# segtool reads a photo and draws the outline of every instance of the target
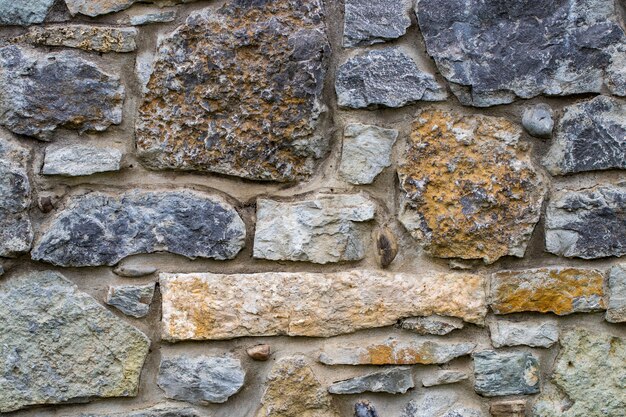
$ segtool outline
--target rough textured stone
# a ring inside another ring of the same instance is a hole
[[[130,16],[127,21],[123,22],[135,26],[139,26],[156,23],[164,23],[171,22],[175,20],[177,14],[175,9],[173,10],[156,11],[154,12],[141,14]]]
[[[543,163],[552,174],[557,175],[597,170],[617,169],[626,169],[626,101],[616,99],[604,96],[599,96],[594,99],[566,107],[563,116],[559,122],[553,144]]]
[[[403,36],[411,25],[409,14],[410,4],[407,0],[381,0],[373,2],[369,0],[346,0],[344,12],[345,20],[343,38],[343,47],[351,47],[369,45],[380,43]]]
[[[606,320],[613,323],[619,323],[626,322],[626,264],[620,264],[611,268],[608,279],[608,303],[606,315]]]
[[[497,348],[508,346],[517,346],[524,345],[534,347],[541,347],[548,348],[558,341],[559,329],[556,321],[546,321],[537,323],[528,321],[518,322],[502,321],[498,320],[489,324],[491,339],[494,347]]]
[[[33,43],[33,44],[45,46],[59,46],[82,49],[83,50],[105,53],[114,52],[121,53],[134,51],[136,48],[136,38],[139,32],[134,28],[129,28],[105,26],[93,26],[81,24],[66,24],[60,25],[41,27],[33,27],[24,35],[18,37],[15,41]]]
[[[26,26],[26,25],[42,23],[46,17],[55,0],[30,0],[26,1],[22,0],[18,1],[6,0],[0,0],[0,25],[19,25]]]
[[[161,404],[142,410],[137,410],[128,412],[109,414],[111,413],[103,414],[81,414],[80,417],[201,417],[200,414],[190,407],[179,406],[165,403],[166,404]],[[64,416],[68,417],[72,416]]]
[[[355,404],[355,410],[354,417],[379,417],[377,412],[374,406],[368,401],[364,400],[365,401],[360,401]]]
[[[292,202],[283,202],[261,198],[257,200],[257,220],[255,233],[253,254],[255,258],[275,260],[306,261],[323,264],[331,262],[354,261],[364,259],[366,246],[365,238],[369,236],[369,226],[366,222],[374,219],[376,204],[363,194],[345,194],[339,195],[321,194],[314,197]]]
[[[463,104],[483,107],[512,102],[516,97],[529,98],[542,94],[558,96],[601,91],[603,84],[607,84],[616,94],[624,94],[624,69],[619,67],[624,63],[626,51],[626,37],[617,19],[619,14],[614,0],[553,0],[539,3],[533,0],[504,0],[496,3],[477,0],[420,0],[417,4],[417,18],[428,50],[442,74],[452,83],[453,90]]]
[[[224,275],[218,274],[160,274],[160,285],[162,300],[163,338],[167,340],[202,340],[227,339],[239,337],[284,335],[297,336],[328,337],[363,329],[393,325],[399,318],[417,315],[442,314],[460,317],[467,321],[480,324],[486,315],[485,282],[483,276],[466,274],[438,274],[414,275],[352,270],[338,273],[269,273]]]
[[[358,345],[353,345],[326,347],[320,355],[319,362],[328,365],[402,365],[425,364],[439,364],[446,363],[456,358],[470,354],[476,346],[474,343],[457,343],[415,338],[407,339],[390,338],[385,341],[369,343],[364,341]]]
[[[16,134],[32,136],[42,140],[50,140],[55,130],[60,127],[85,131],[103,131],[113,124],[120,124],[122,119],[122,105],[124,98],[124,88],[120,83],[119,78],[105,73],[92,63],[67,52],[44,54],[15,46],[0,47],[0,91],[4,92],[0,100],[0,124]]]
[[[328,140],[316,127],[324,124],[324,107],[320,100],[330,52],[325,33],[324,13],[320,0],[232,0],[217,11],[207,10],[192,14],[182,26],[161,41],[146,95],[140,108],[136,128],[137,149],[144,165],[152,169],[174,169],[212,172],[258,180],[272,180],[285,182],[308,177],[314,169],[316,160],[324,155],[328,147]]]
[[[113,272],[117,275],[122,277],[133,278],[137,278],[153,274],[157,272],[157,268],[151,266],[139,265],[135,265],[122,263],[114,268]]]
[[[455,330],[464,328],[463,320],[453,317],[448,317],[433,315],[432,316],[420,317],[414,317],[403,319],[398,323],[397,327],[406,330],[412,331],[422,335],[436,335],[443,336]]]
[[[365,184],[371,184],[379,173],[380,174],[384,168],[391,166],[391,156],[392,148],[398,136],[399,132],[394,129],[386,129],[371,125],[351,124],[346,126],[344,133],[341,161],[339,169],[340,175],[347,181],[352,184],[358,185]]]
[[[520,141],[521,129],[505,119],[483,116],[466,116],[434,110],[423,112],[414,123],[405,154],[398,171],[402,193],[399,220],[432,256],[447,258],[481,259],[490,264],[505,255],[523,257],[532,232],[539,219],[545,190],[542,176],[532,163],[527,145]]]
[[[106,299],[106,303],[118,309],[124,314],[138,318],[144,317],[148,314],[155,290],[155,284],[149,284],[145,285],[136,285],[110,286]]]
[[[4,365],[0,370],[0,412],[7,412],[38,404],[57,404],[67,402],[81,402],[94,397],[110,397],[133,396],[137,394],[140,374],[150,343],[147,337],[139,331],[113,315],[91,297],[78,291],[76,286],[56,272],[38,272],[0,282],[0,363]]]
[[[479,410],[465,407],[461,407],[448,411],[440,417],[484,417],[484,414]]]
[[[490,406],[490,412],[492,417],[526,417],[526,400],[505,400],[503,401],[492,402]]]
[[[261,402],[261,406],[255,417],[339,417],[340,415],[330,396],[322,386],[315,376],[312,370],[302,356],[283,358],[276,362],[268,377],[267,386]]]
[[[530,135],[541,138],[551,138],[554,126],[553,113],[551,107],[546,104],[539,104],[525,109],[522,118],[522,125]]]
[[[74,198],[69,201],[65,210],[61,211],[43,230],[31,254],[34,259],[48,262],[61,266],[85,266],[114,265],[127,256],[138,254],[165,251],[192,258],[200,257],[222,260],[234,258],[244,245],[246,232],[245,225],[235,209],[219,197],[191,191],[155,192],[134,190],[118,196],[96,192]]]
[[[468,375],[465,372],[449,370],[442,370],[429,374],[422,379],[422,385],[425,387],[430,387],[440,385],[450,384],[462,381],[468,379]]]
[[[535,404],[532,416],[537,417],[588,417],[592,416],[613,417],[622,417],[626,408],[625,384],[626,340],[606,334],[593,333],[583,329],[576,329],[565,334],[561,340],[561,349],[552,374],[552,381],[564,395],[553,391],[545,392]]]
[[[474,365],[474,387],[477,393],[486,397],[513,395],[519,395],[534,394],[540,391],[539,361],[531,354],[526,352],[498,352],[489,350],[473,353]]]
[[[612,256],[620,257],[626,254],[626,185],[620,186],[599,186],[595,188],[579,191],[564,190],[553,194],[546,212],[546,250],[554,254],[566,257],[577,257],[585,259],[593,259]]]
[[[254,360],[259,361],[268,361],[271,356],[271,349],[270,345],[266,344],[261,344],[250,347],[246,349],[246,353]]]
[[[244,386],[245,372],[238,359],[227,357],[213,357],[203,356],[195,358],[183,356],[162,358],[160,365],[157,384],[164,391],[167,398],[196,404],[205,405],[211,403],[224,403],[233,395],[237,393]]]
[[[395,367],[381,371],[333,383],[327,390],[332,394],[357,394],[367,392],[382,392],[392,394],[404,394],[410,389],[416,387],[413,378],[411,368],[407,367]]]
[[[374,108],[379,106],[397,108],[418,101],[443,101],[448,97],[444,86],[437,81],[434,76],[419,69],[416,63],[409,55],[398,48],[388,48],[381,50],[375,50],[350,58],[338,68],[335,86],[339,106],[353,108]]]
[[[105,14],[121,11],[127,9],[136,3],[154,3],[160,6],[177,4],[182,3],[189,3],[196,0],[96,0],[64,0],[69,10],[72,15],[81,14],[93,17]]]
[[[458,395],[454,393],[434,393],[426,392],[419,397],[418,399],[412,400],[405,406],[400,417],[440,417],[447,410],[454,405],[458,398]]]
[[[102,172],[119,171],[123,155],[120,150],[113,148],[102,148],[86,145],[74,145],[70,146],[57,146],[46,149],[43,167],[41,173],[45,175],[84,176]]]
[[[497,314],[505,314],[530,311],[545,313],[550,312],[560,315],[565,315],[580,312],[590,312],[605,309],[603,285],[604,275],[599,270],[572,268],[541,268],[516,271],[504,271],[493,274],[491,279],[490,302],[491,309]]]

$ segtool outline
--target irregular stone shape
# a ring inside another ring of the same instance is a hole
[[[506,400],[504,401],[492,402],[490,405],[490,412],[492,417],[526,417],[526,400]]]
[[[419,399],[411,400],[404,408],[400,417],[439,417],[457,401],[458,395],[454,393],[432,393],[428,392],[423,394]]]
[[[440,385],[450,384],[462,381],[468,379],[468,375],[465,372],[449,370],[443,370],[429,374],[422,379],[422,385],[425,387],[430,387]]]
[[[405,0],[385,0],[373,2],[368,0],[346,0],[344,8],[345,20],[343,38],[343,47],[350,47],[371,45],[402,37],[411,25],[409,14],[410,4]]]
[[[196,404],[205,405],[211,403],[224,403],[233,395],[240,391],[244,384],[246,374],[238,359],[227,357],[215,357],[203,356],[195,358],[184,356],[162,358],[160,365],[157,381],[158,386],[164,391],[167,398]]]
[[[626,101],[603,96],[599,96],[591,100],[565,107],[563,116],[559,122],[553,144],[543,162],[547,169],[554,175],[558,175],[588,171],[612,169],[626,169]]]
[[[486,314],[485,280],[482,276],[466,274],[426,274],[425,276],[354,270],[337,273],[268,273],[223,275],[219,274],[160,274],[160,288],[162,296],[162,337],[169,341],[230,339],[238,337],[286,335],[293,336],[328,337],[363,329],[393,325],[399,318],[419,314],[443,314],[460,317],[467,321],[481,324]]]
[[[441,364],[446,363],[458,357],[469,355],[477,345],[473,343],[457,343],[423,339],[402,339],[390,338],[383,342],[368,343],[364,342],[359,345],[350,345],[325,348],[318,358],[320,362],[327,365],[402,365],[425,364]]]
[[[399,132],[394,129],[386,129],[371,125],[353,124],[345,126],[341,160],[339,169],[340,175],[347,181],[352,184],[358,185],[365,184],[371,184],[379,173],[380,174],[384,168],[391,166],[391,154],[392,148],[398,136]]]
[[[138,153],[144,165],[151,169],[173,169],[212,172],[252,179],[287,182],[307,178],[314,170],[316,163],[328,150],[328,140],[318,128],[325,124],[325,106],[320,102],[330,53],[324,21],[324,12],[321,0],[232,0],[216,11],[209,9],[192,14],[183,25],[160,41],[152,75],[136,124],[136,141]]]
[[[0,137],[0,257],[14,257],[29,251],[34,237],[28,210],[31,203],[31,188],[28,176],[27,166],[30,160],[30,150],[14,141]]]
[[[422,112],[413,125],[408,147],[398,171],[402,193],[399,219],[410,233],[421,242],[425,250],[433,256],[445,258],[481,259],[491,264],[504,255],[523,257],[534,228],[540,217],[542,203],[546,190],[543,176],[532,163],[528,145],[520,141],[521,129],[505,119],[485,116],[466,116],[435,110]]]
[[[617,65],[624,62],[626,51],[626,37],[617,18],[619,14],[614,0],[555,0],[539,3],[533,0],[505,0],[494,3],[477,0],[420,0],[417,5],[418,22],[428,51],[444,77],[448,79],[462,104],[482,107],[513,102],[516,97],[531,98],[542,94],[559,96],[600,91],[605,83],[614,93],[623,94],[623,69],[617,69]]]
[[[31,254],[34,259],[48,262],[61,266],[85,266],[114,265],[124,258],[131,255],[164,251],[192,258],[200,257],[222,260],[234,258],[244,245],[246,233],[245,224],[235,209],[220,197],[189,191],[155,192],[133,190],[119,196],[114,196],[97,192],[73,198],[68,203],[66,209],[62,211],[44,228]]]
[[[553,194],[546,212],[546,250],[554,254],[566,257],[577,257],[585,259],[593,259],[612,256],[620,257],[626,254],[626,185],[624,186],[599,186],[595,188],[578,191],[565,190]]]
[[[491,279],[490,306],[495,314],[505,314],[521,312],[539,312],[544,313],[551,312],[561,316],[574,313],[598,311],[605,308],[603,287],[604,275],[599,270],[572,268],[541,268],[517,271],[504,271],[493,274]]]
[[[80,417],[202,417],[193,408],[167,404],[167,403],[154,406],[147,409],[121,413],[107,414],[81,414]]]
[[[367,53],[350,58],[338,68],[335,88],[339,106],[351,108],[373,108],[381,106],[395,108],[401,107],[417,101],[444,101],[448,97],[444,86],[437,81],[434,76],[419,69],[414,60],[399,48],[388,48],[381,50],[374,50]]]
[[[190,3],[196,0],[99,0],[95,1],[91,0],[64,0],[69,10],[72,15],[81,14],[92,17],[124,10],[127,9],[136,3],[154,3],[160,6],[165,6],[183,3]]]
[[[374,406],[368,401],[364,400],[365,401],[360,401],[355,404],[355,412],[354,417],[379,417],[377,412]]]
[[[156,23],[164,23],[171,22],[175,20],[177,14],[175,8],[174,10],[158,11],[136,15],[130,16],[128,20],[128,24],[135,26],[139,26]]]
[[[43,167],[41,173],[45,175],[85,176],[103,172],[119,171],[123,155],[120,150],[113,148],[102,148],[86,145],[74,145],[70,146],[62,146],[46,149]]]
[[[608,303],[606,315],[606,321],[614,323],[619,323],[626,322],[626,264],[620,264],[611,268],[608,279]]]
[[[553,113],[551,107],[548,105],[542,103],[525,109],[522,118],[522,125],[530,135],[540,138],[551,138],[554,126]]]
[[[92,63],[67,52],[44,54],[15,46],[0,47],[0,91],[4,92],[0,100],[0,124],[16,134],[32,136],[42,140],[50,140],[57,128],[75,129],[81,131],[103,131],[113,124],[120,124],[122,119],[122,106],[124,98],[124,88],[121,84],[119,78],[105,73]]]
[[[112,271],[117,275],[123,277],[132,278],[136,278],[145,276],[153,274],[157,272],[157,268],[151,266],[139,265],[120,264]]]
[[[145,285],[136,285],[110,286],[106,299],[106,303],[118,309],[124,314],[138,318],[144,317],[148,314],[155,290],[155,284],[149,284]]]
[[[75,285],[56,272],[47,271],[33,273],[6,281],[0,282],[0,363],[4,365],[0,370],[0,414],[33,405],[54,404],[69,402],[82,402],[95,397],[120,397],[137,395],[140,373],[149,349],[150,341],[143,333],[113,315],[90,296],[79,291]]]
[[[474,409],[470,408],[463,407],[447,411],[442,417],[484,417],[484,414],[479,410]]]
[[[254,241],[253,257],[261,259],[303,261],[324,264],[331,262],[351,261],[362,260],[365,256],[366,245],[365,240],[369,235],[369,224],[363,223],[374,219],[376,204],[363,194],[343,194],[339,195],[321,194],[311,198],[290,202],[276,201],[262,198],[257,200],[257,220]]]
[[[24,26],[41,23],[44,21],[50,9],[56,0],[34,0],[22,1],[0,0],[0,25],[19,25]]]
[[[539,362],[532,354],[525,352],[499,352],[489,350],[473,353],[474,365],[474,387],[477,393],[486,397],[513,395],[521,395],[534,394],[540,392],[540,383]]]
[[[558,324],[554,321],[546,321],[537,323],[529,321],[518,322],[502,321],[498,320],[489,324],[491,339],[494,347],[497,348],[508,346],[517,346],[524,345],[534,347],[539,347],[548,348],[558,341],[559,331]]]
[[[297,356],[283,358],[277,361],[273,367],[268,377],[265,392],[261,401],[261,406],[255,417],[339,417],[340,415],[330,396],[322,386],[315,376],[312,370],[303,357]]]
[[[392,394],[404,394],[410,389],[415,387],[413,378],[411,368],[407,367],[395,367],[381,371],[333,383],[328,389],[328,392],[332,394],[355,394],[367,392],[382,392]]]
[[[266,344],[260,344],[246,349],[246,353],[254,360],[259,361],[268,361],[271,356],[271,349],[270,345]]]
[[[83,50],[105,53],[114,52],[120,53],[136,51],[136,38],[139,32],[134,28],[125,28],[106,26],[95,26],[80,24],[64,24],[44,27],[32,27],[26,34],[16,38],[16,41],[23,42],[28,42],[36,45],[49,46],[59,46],[82,49]]]
[[[420,317],[414,317],[403,319],[398,323],[397,327],[406,330],[412,331],[422,335],[436,335],[443,336],[455,330],[464,328],[463,320],[453,317],[448,317],[433,315],[434,316]]]
[[[604,334],[592,332],[579,328],[565,334],[561,339],[561,348],[552,375],[552,381],[562,393],[556,392],[545,392],[535,404],[532,416],[537,417],[580,417],[595,416],[618,417],[623,416],[626,405],[625,387],[626,339]]]
[[[396,237],[391,230],[385,227],[382,227],[376,231],[375,235],[376,247],[376,257],[378,262],[382,268],[388,267],[396,257],[398,253],[398,245]]]

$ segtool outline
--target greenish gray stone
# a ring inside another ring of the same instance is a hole
[[[392,394],[403,394],[415,386],[412,374],[411,368],[407,367],[396,367],[381,371],[333,383],[328,390],[330,394],[355,394],[367,392],[382,392]]]
[[[371,184],[384,168],[391,166],[391,154],[393,146],[398,136],[399,132],[394,129],[385,129],[377,126],[357,124],[352,124],[345,126],[341,160],[339,171],[342,177],[347,181],[352,184],[358,185],[363,184]]]
[[[433,386],[450,384],[462,381],[468,379],[468,375],[464,372],[451,370],[441,370],[431,373],[427,374],[422,380],[422,385],[426,387],[431,387]]]
[[[16,25],[25,26],[33,24],[42,23],[46,17],[55,0],[0,0],[0,25]]]
[[[626,322],[626,262],[612,267],[609,273],[608,282],[608,303],[606,315],[606,321],[614,323],[619,323]]]
[[[155,290],[155,284],[149,284],[147,285],[134,285],[112,286],[109,289],[106,300],[106,303],[118,309],[124,314],[138,318],[144,317],[148,314]]]
[[[538,393],[540,389],[539,363],[535,356],[529,353],[520,351],[510,352],[499,352],[491,350],[473,353],[474,365],[474,387],[477,393],[486,397],[516,395],[522,395]]]
[[[200,417],[200,414],[191,407],[183,406],[177,406],[179,405],[164,403],[166,404],[160,404],[146,409],[120,413],[94,414],[81,414],[80,417]],[[63,417],[74,417],[69,415]]]

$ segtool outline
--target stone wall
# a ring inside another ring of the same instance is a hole
[[[416,0],[150,0],[0,0],[0,414],[18,417],[199,417],[376,417],[623,417],[626,409],[626,263],[626,142],[626,45],[623,0]]]

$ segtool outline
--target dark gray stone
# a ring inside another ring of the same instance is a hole
[[[0,0],[0,25],[18,25],[25,26],[33,24],[42,23],[46,17],[55,0]]]
[[[354,417],[378,417],[378,414],[374,406],[370,402],[366,401],[360,401],[355,404],[355,412]]]
[[[149,284],[147,285],[136,285],[114,286],[110,286],[106,299],[106,303],[118,309],[124,314],[138,318],[144,317],[148,314],[155,290],[155,284]]]
[[[553,113],[551,107],[546,104],[539,104],[528,108],[524,111],[522,119],[522,125],[530,135],[540,138],[547,138],[551,137],[554,126]]]
[[[180,406],[172,404],[161,404],[142,410],[137,410],[123,413],[91,414],[81,414],[80,417],[201,417],[201,415],[191,407]],[[74,417],[69,415],[63,417]]]
[[[535,394],[540,391],[539,361],[531,354],[526,352],[499,352],[488,350],[473,354],[475,379],[474,386],[477,393],[486,397],[513,395]]]
[[[447,97],[445,87],[438,82],[434,76],[419,69],[415,61],[407,54],[398,48],[389,48],[381,50],[376,50],[350,58],[339,67],[335,87],[339,106],[353,108],[374,108],[379,106],[397,108],[418,101],[444,101]]]
[[[333,383],[328,390],[330,394],[355,394],[367,392],[381,392],[393,394],[403,394],[415,386],[412,374],[411,368],[406,367],[398,368],[396,367],[354,378]]]
[[[410,4],[407,0],[345,0],[345,17],[343,47],[351,47],[369,45],[380,43],[403,36],[412,23],[409,16]]]
[[[190,191],[162,192],[148,192],[133,190],[118,197],[102,193],[92,193],[70,199],[66,209],[62,211],[45,227],[32,252],[33,259],[52,263],[61,266],[85,266],[114,265],[125,257],[136,254],[165,251],[193,258],[200,257],[222,260],[234,258],[244,245],[246,232],[245,225],[235,209],[218,197]]]

